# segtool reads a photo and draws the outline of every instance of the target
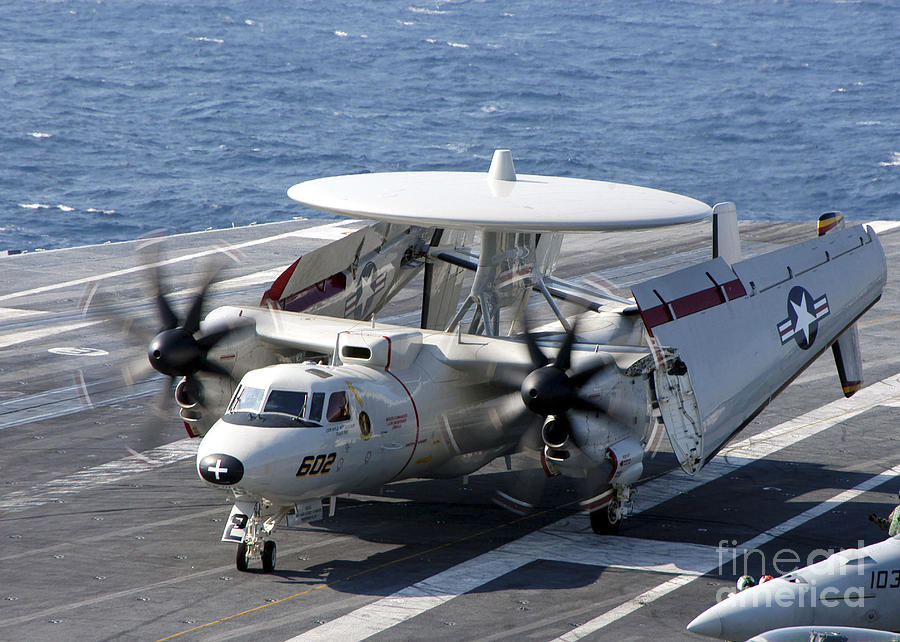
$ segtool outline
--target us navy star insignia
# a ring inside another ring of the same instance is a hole
[[[805,350],[811,347],[815,340],[817,333],[819,321],[829,315],[829,307],[826,293],[816,299],[803,287],[795,286],[788,295],[787,306],[788,318],[777,324],[777,328],[782,345],[793,338],[801,349]]]

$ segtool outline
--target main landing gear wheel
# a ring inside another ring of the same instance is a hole
[[[273,572],[275,568],[276,558],[276,543],[272,539],[265,542],[261,555],[263,571],[267,573]]]
[[[621,513],[616,502],[611,502],[605,506],[591,512],[589,516],[592,528],[595,534],[604,535],[615,535],[619,533],[622,521]]]
[[[245,542],[241,542],[237,545],[236,558],[236,569],[241,572],[245,572],[248,570],[249,560],[249,553],[248,546]]]

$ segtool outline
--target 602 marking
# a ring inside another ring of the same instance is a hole
[[[325,474],[329,473],[336,458],[336,452],[328,454],[321,454],[314,456],[308,456],[304,457],[295,477],[301,477],[309,475]]]

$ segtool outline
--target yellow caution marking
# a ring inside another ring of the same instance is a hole
[[[360,397],[351,382],[347,381],[349,382],[346,382],[348,387],[351,391],[355,397],[360,407],[363,407],[363,403]]]

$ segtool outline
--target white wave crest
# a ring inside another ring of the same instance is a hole
[[[73,207],[62,204],[58,204],[56,207],[60,210],[64,212],[70,212],[75,210],[75,208]]]
[[[464,43],[460,43],[449,41],[447,43],[450,47],[467,49],[471,46],[469,45]]]
[[[423,7],[419,7],[409,6],[408,11],[415,13],[423,14],[428,15],[444,15],[449,12],[438,9],[431,9]]]
[[[41,209],[48,209],[52,207],[52,206],[48,204],[38,203],[18,203],[19,207],[26,209],[30,209],[34,210]]]
[[[92,213],[97,213],[109,215],[116,214],[117,210],[107,209],[88,208],[85,212]]]
[[[29,136],[39,139],[44,139],[49,138],[52,136],[51,134],[42,132],[35,131],[33,132],[29,132]]]
[[[190,39],[192,40],[200,42],[206,42],[219,44],[223,44],[225,40],[218,38],[214,38],[202,36],[200,37],[194,37]]]
[[[893,152],[891,161],[885,161],[880,163],[880,166],[885,167],[900,167],[900,152]]]
[[[349,33],[342,31],[335,31],[334,34],[335,35],[339,37],[345,38],[349,36]]]

